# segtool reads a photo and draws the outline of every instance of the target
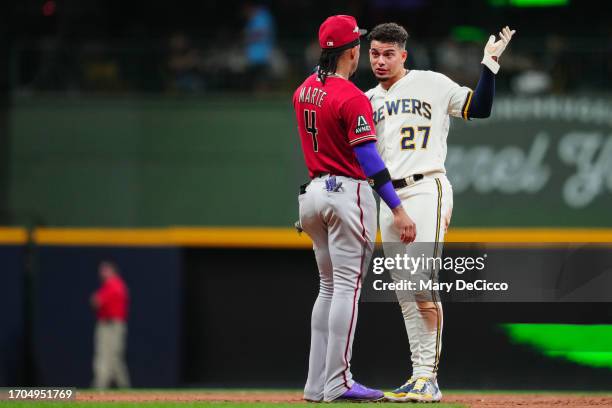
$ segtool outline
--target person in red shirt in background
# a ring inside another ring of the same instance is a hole
[[[113,380],[118,388],[126,388],[130,387],[129,375],[124,354],[126,341],[129,298],[128,290],[126,285],[120,276],[117,266],[111,261],[101,261],[98,270],[102,285],[91,297],[91,305],[96,310],[97,321],[94,338],[94,353],[93,368],[94,374],[93,387],[101,389],[109,388]]]

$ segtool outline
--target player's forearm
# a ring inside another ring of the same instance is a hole
[[[495,75],[500,70],[499,59],[511,40],[516,31],[506,26],[499,33],[499,40],[497,41],[495,36],[491,35],[484,49],[484,55],[482,61],[483,66],[478,84],[473,94],[466,99],[466,104],[464,110],[469,118],[484,118],[489,117],[491,112],[495,90]]]
[[[391,210],[397,208],[401,206],[401,201],[397,195],[391,181],[390,180],[379,186],[375,186],[375,190],[381,198],[388,206]]]
[[[467,116],[470,118],[486,118],[490,116],[492,108],[495,91],[495,75],[487,66],[482,65],[481,75],[475,90],[471,98],[467,111]]]
[[[397,207],[402,203],[397,195],[392,185],[388,171],[377,150],[374,142],[368,142],[355,146],[353,149],[360,164],[366,176],[374,181],[374,188],[384,202],[392,209]]]

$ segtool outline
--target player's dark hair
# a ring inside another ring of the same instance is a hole
[[[339,58],[342,54],[343,50],[338,51],[334,49],[331,50],[323,49],[320,55],[318,69],[318,77],[324,85],[326,79],[329,75],[333,75],[336,71]]]
[[[406,43],[409,36],[407,32],[403,27],[398,24],[394,23],[384,23],[378,25],[374,27],[367,37],[369,41],[378,41],[384,43],[393,43],[398,44],[401,48],[405,48]]]
[[[335,74],[337,67],[338,61],[343,52],[360,44],[359,38],[356,40],[351,42],[340,47],[335,48],[331,49],[323,49],[320,55],[318,69],[318,77],[324,85],[327,77],[331,75]]]

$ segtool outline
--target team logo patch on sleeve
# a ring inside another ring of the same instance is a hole
[[[357,119],[357,124],[354,133],[356,134],[360,134],[366,132],[371,132],[371,128],[370,126],[363,115],[359,115]]]

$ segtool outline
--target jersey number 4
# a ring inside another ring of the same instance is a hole
[[[416,150],[416,144],[414,141],[416,132],[414,127],[405,127],[401,129],[401,150]],[[423,136],[423,141],[421,145],[421,149],[426,149],[428,141],[430,130],[430,126],[421,126],[417,128],[417,132],[422,132]]]
[[[317,136],[318,130],[316,126],[316,111],[304,110],[304,118],[305,128],[307,132],[311,135],[313,142],[313,148],[314,152],[318,152],[318,145]]]

